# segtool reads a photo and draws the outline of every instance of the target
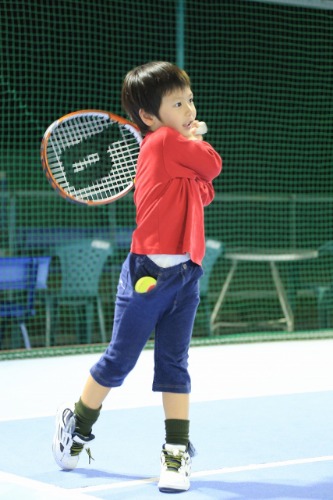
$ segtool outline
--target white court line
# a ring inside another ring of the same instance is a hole
[[[320,462],[333,461],[333,455],[331,456],[314,457],[310,458],[298,459],[258,464],[253,464],[241,466],[227,467],[220,469],[205,471],[196,472],[191,475],[193,477],[200,477],[212,475],[234,473],[248,471],[282,467],[296,465],[301,465],[311,463],[316,463]]]
[[[30,497],[29,492],[40,493],[44,496],[37,497],[42,499],[46,498],[49,500],[90,500],[96,500],[96,497],[82,494],[80,491],[75,491],[68,489],[66,489],[35,480],[9,473],[1,472],[0,470],[0,481],[1,489],[5,489],[8,485],[12,485],[14,487],[22,486],[25,490],[25,498],[29,499]],[[18,493],[13,490],[12,494],[14,495]]]
[[[226,467],[219,469],[195,472],[191,474],[191,478],[219,475],[249,471],[259,470],[297,465],[330,461],[333,461],[333,454],[332,456],[328,456],[304,458],[289,460],[272,462],[268,463],[252,464],[241,466]],[[84,492],[95,492],[105,490],[109,490],[134,487],[150,483],[158,482],[158,478],[148,478],[146,479],[129,481],[117,482],[119,483],[103,484],[82,488],[73,489],[70,491],[79,493]]]
[[[104,484],[82,488],[66,489],[9,473],[0,472],[0,483],[4,486],[10,484],[14,486],[21,486],[28,490],[43,494],[43,498],[46,497],[50,500],[57,500],[60,498],[64,500],[96,500],[96,497],[86,494],[106,490],[111,490],[129,488],[151,483],[157,483],[159,478],[149,478],[140,480],[126,481],[115,483]],[[314,457],[257,464],[252,464],[241,466],[226,467],[219,469],[204,471],[200,471],[192,473],[192,478],[226,474],[290,466],[295,465],[333,461],[333,456],[324,456],[320,457]],[[29,494],[26,490],[26,497],[29,498]]]

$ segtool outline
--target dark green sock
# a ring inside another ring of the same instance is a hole
[[[75,408],[74,412],[76,417],[76,426],[75,431],[84,436],[88,436],[91,432],[93,424],[96,422],[99,416],[102,405],[98,410],[89,408],[82,402],[80,397],[80,400],[75,404]]]
[[[188,446],[189,442],[189,428],[190,422],[189,420],[171,419],[166,419],[165,422],[166,439],[166,443],[171,444],[175,444]]]

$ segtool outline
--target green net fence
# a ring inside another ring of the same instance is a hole
[[[13,256],[51,256],[46,285],[37,287],[34,303],[25,321],[32,347],[102,344],[111,335],[115,295],[120,266],[129,249],[131,231],[136,224],[132,194],[111,205],[100,207],[85,207],[68,203],[54,193],[43,174],[39,158],[39,147],[44,130],[58,117],[78,109],[105,109],[121,115],[120,93],[123,77],[130,68],[151,60],[170,60],[184,66],[190,75],[199,117],[207,122],[209,129],[207,137],[224,159],[223,174],[215,181],[216,199],[206,210],[206,231],[211,250],[221,250],[213,264],[207,262],[206,278],[194,331],[194,339],[256,338],[265,334],[272,338],[312,334],[320,336],[330,333],[333,292],[333,195],[332,191],[333,75],[333,10],[320,8],[324,2],[260,2],[241,0],[208,1],[194,0],[61,0],[53,2],[14,0],[0,0],[1,121],[0,138],[0,260]],[[0,311],[1,349],[7,350],[25,347],[17,319],[6,318],[7,301],[27,302],[26,293],[0,285]],[[111,251],[96,265],[86,248],[90,240],[101,241]],[[71,260],[63,261],[58,247],[63,242],[80,244]],[[73,286],[70,292],[62,290],[70,274]],[[89,275],[89,284],[82,285]]]

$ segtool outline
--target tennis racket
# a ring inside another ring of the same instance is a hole
[[[95,110],[82,110],[68,114],[57,120],[45,131],[41,146],[41,159],[43,168],[47,178],[52,186],[61,197],[73,202],[88,205],[101,205],[110,203],[124,196],[133,188],[138,155],[142,138],[137,126],[124,118],[105,111]],[[203,134],[208,131],[205,122],[200,122],[196,134]]]
[[[100,205],[110,203],[124,196],[133,188],[138,154],[142,137],[136,125],[121,117],[105,111],[95,110],[82,110],[68,114],[57,120],[49,126],[44,135],[41,146],[41,159],[43,168],[47,178],[52,186],[61,197],[73,202],[88,205]]]

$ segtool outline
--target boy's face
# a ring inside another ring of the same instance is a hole
[[[153,123],[149,128],[154,131],[163,126],[167,126],[176,130],[185,137],[190,137],[191,133],[190,131],[192,122],[196,119],[196,109],[193,100],[193,95],[191,90],[188,86],[183,89],[177,89],[163,96],[159,111],[159,118],[153,116]]]

